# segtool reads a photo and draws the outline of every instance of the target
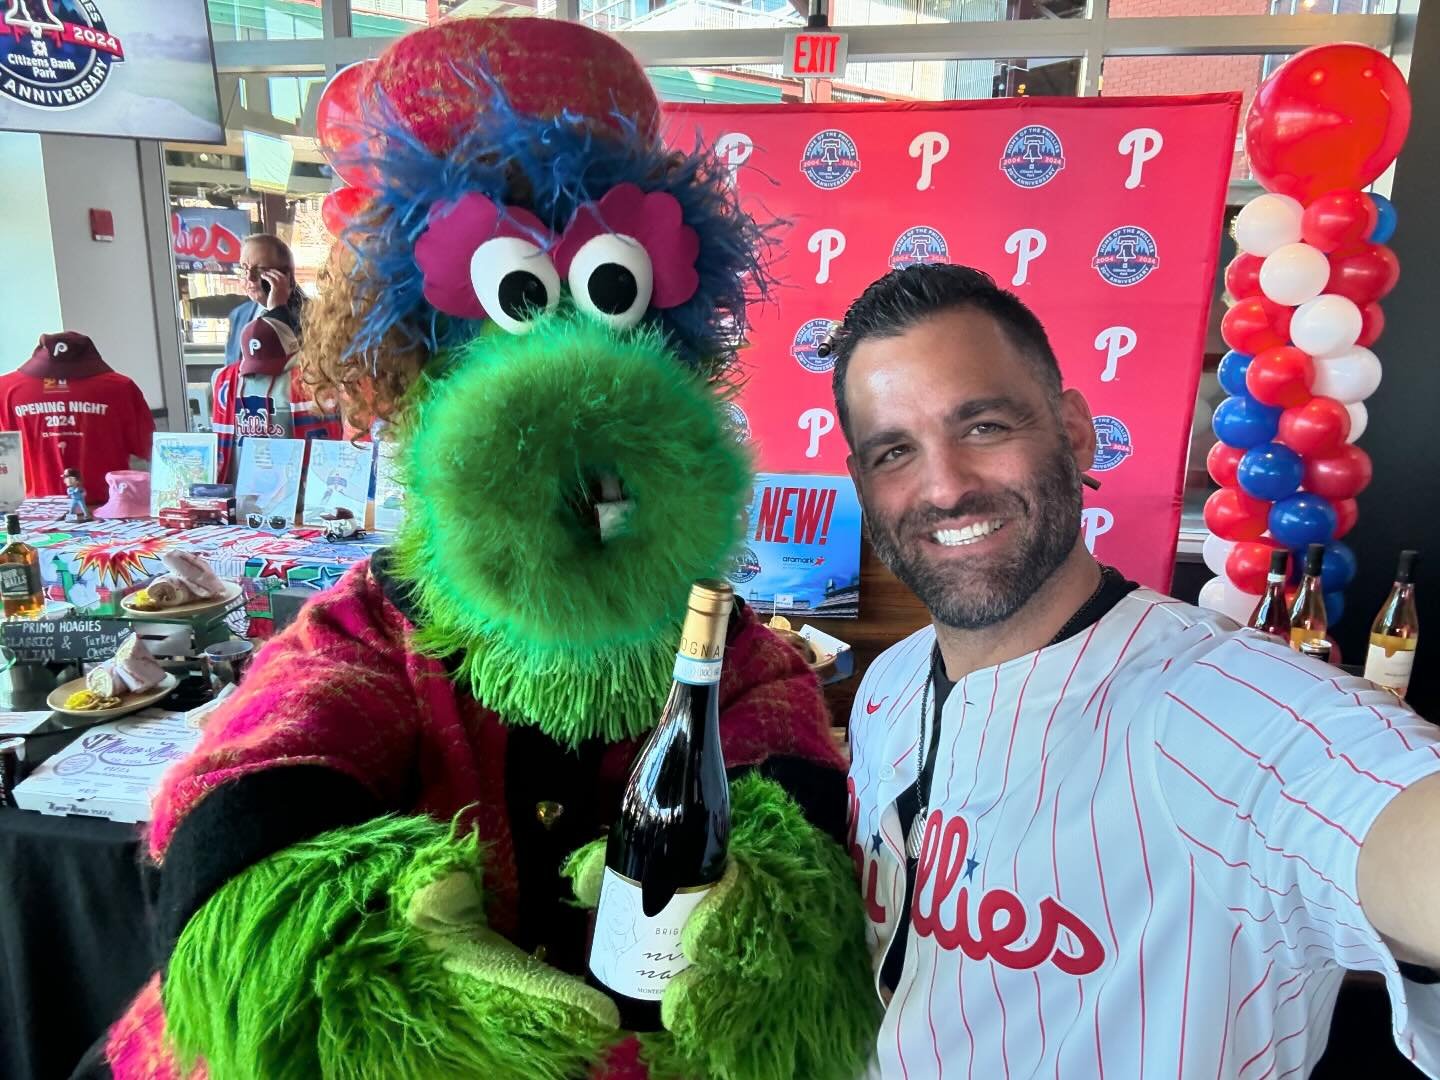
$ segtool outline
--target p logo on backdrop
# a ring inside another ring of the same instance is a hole
[[[1061,365],[1064,383],[1085,393],[1096,421],[1097,475],[1104,473],[1103,506],[1089,504],[1082,522],[1087,544],[1133,579],[1164,589],[1170,584],[1184,470],[1228,178],[1233,162],[1239,94],[1189,98],[984,101],[887,105],[833,104],[815,107],[669,106],[670,136],[677,147],[692,147],[697,135],[715,140],[721,165],[768,181],[739,185],[741,203],[777,237],[771,265],[779,280],[764,302],[752,306],[739,397],[760,470],[768,474],[806,474],[846,486],[844,444],[830,388],[834,357],[818,355],[832,324],[885,270],[944,261],[975,265],[1023,297],[1043,321]],[[793,590],[776,584],[793,552],[762,550],[753,533],[749,543],[765,566],[747,586],[764,603]],[[822,596],[839,547],[859,546],[858,515],[853,526],[832,524],[825,548],[827,579],[814,586]]]

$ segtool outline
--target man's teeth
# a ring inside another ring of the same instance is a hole
[[[932,534],[935,542],[944,546],[960,546],[975,542],[1002,527],[1003,521],[993,520],[971,524],[959,529],[950,529],[938,530]]]

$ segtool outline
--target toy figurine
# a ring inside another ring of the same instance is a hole
[[[71,502],[63,520],[82,523],[93,520],[93,516],[88,508],[79,472],[71,467],[61,474]]]

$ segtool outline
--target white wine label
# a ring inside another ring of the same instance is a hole
[[[1415,654],[1415,650],[1398,650],[1387,656],[1385,647],[1373,644],[1369,646],[1364,672],[1364,678],[1384,688],[1404,691],[1408,686],[1411,676]]]
[[[710,891],[710,886],[676,893],[658,915],[652,918],[644,914],[640,887],[607,867],[604,873],[589,961],[590,969],[597,979],[611,990],[634,999],[658,1002],[672,978],[691,964],[681,951],[680,938],[689,916]]]
[[[720,680],[722,663],[721,659],[703,660],[681,654],[677,654],[673,676],[675,680],[692,685],[716,685]]]

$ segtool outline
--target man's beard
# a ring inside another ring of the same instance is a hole
[[[941,508],[928,504],[905,512],[897,521],[871,513],[867,517],[867,533],[878,557],[925,605],[937,622],[956,629],[975,630],[1003,622],[1024,606],[1072,552],[1080,527],[1082,505],[1080,475],[1070,454],[1062,447],[1049,458],[1043,470],[1025,488],[969,493],[952,506]],[[967,563],[957,560],[932,561],[925,550],[926,542],[918,538],[942,521],[971,516],[1005,518],[1004,530],[1019,530],[1019,540],[1010,542],[1008,553]]]

